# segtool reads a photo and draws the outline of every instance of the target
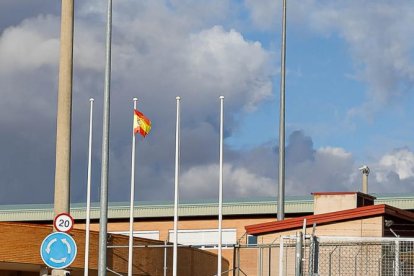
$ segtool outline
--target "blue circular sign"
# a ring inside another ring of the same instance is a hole
[[[67,267],[72,264],[76,257],[77,251],[77,247],[75,242],[73,238],[69,235],[65,233],[61,232],[56,232],[47,236],[43,241],[40,248],[40,254],[43,261],[48,267],[56,269],[62,269]]]

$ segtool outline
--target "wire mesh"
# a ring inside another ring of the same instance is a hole
[[[309,276],[353,276],[358,275],[369,276],[373,275],[390,276],[414,276],[414,239],[386,238],[317,237],[313,236],[306,236],[302,243],[300,267],[297,267],[296,259],[298,255],[296,246],[297,236],[285,236],[270,244],[242,245],[238,244],[234,248],[232,259],[228,263],[224,275],[243,276],[247,275],[262,276],[294,276],[298,275]],[[134,275],[171,275],[172,259],[172,250],[171,245],[158,244],[137,246],[134,251]],[[180,275],[203,275],[210,276],[215,275],[215,265],[216,259],[215,255],[184,246],[179,248],[179,259]],[[115,271],[123,271],[127,261],[127,248],[114,241],[110,248],[113,252],[113,258],[108,262],[108,266]]]
[[[316,271],[312,272],[318,275],[344,275],[342,276],[367,275],[400,276],[407,275],[414,275],[414,264],[413,260],[414,246],[414,240],[384,239],[377,239],[376,241],[368,240],[360,240],[354,241],[347,239],[342,241],[338,239],[334,241],[325,240],[319,242],[317,255],[318,255]]]
[[[308,236],[303,244],[302,251],[302,261],[300,274],[297,274],[295,263],[296,253],[296,237],[291,236],[287,237],[281,237],[281,242],[273,244],[265,244],[240,246],[236,251],[235,258],[235,271],[233,275],[253,275],[264,276],[277,275],[290,276],[294,275],[319,276],[354,276],[359,275],[368,276],[372,275],[391,276],[405,276],[414,275],[414,239],[380,238],[358,238],[354,239],[347,237],[342,238],[336,237],[333,239]]]

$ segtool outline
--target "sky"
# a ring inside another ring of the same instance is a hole
[[[152,120],[152,131],[145,139],[136,136],[135,199],[139,201],[172,201],[174,196],[174,179],[176,95],[181,97],[181,143],[180,200],[217,200],[219,176],[219,128],[220,96],[224,95],[224,200],[235,200],[244,198],[277,197],[278,183],[278,161],[280,64],[282,0],[155,0],[147,1],[115,0],[113,6],[109,187],[109,201],[128,201],[130,188],[133,105],[132,98],[138,97],[138,109]],[[286,91],[286,196],[302,196],[324,191],[361,191],[363,180],[358,168],[364,165],[370,166],[369,189],[370,194],[405,194],[414,192],[414,125],[412,113],[414,109],[414,2],[404,0],[318,0],[289,0],[287,10]],[[60,0],[1,0],[0,8],[0,205],[53,203],[54,185],[57,100],[60,24]],[[89,98],[95,98],[93,126],[92,171],[92,201],[98,201],[100,188],[106,20],[106,1],[81,0],[75,6],[73,102],[71,178],[71,202],[86,202],[89,119]]]

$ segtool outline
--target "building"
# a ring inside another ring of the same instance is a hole
[[[394,238],[414,237],[414,213],[384,204],[378,204],[374,205],[375,197],[357,192],[342,192],[338,193],[314,193],[314,214],[283,220],[245,226],[247,234],[256,236],[262,244],[279,243],[278,249],[270,247],[257,251],[245,251],[238,255],[241,267],[247,275],[256,273],[258,268],[266,275],[270,272],[278,274],[294,273],[298,265],[309,264],[302,269],[308,274],[320,273],[322,275],[378,275],[413,275],[414,267],[412,251],[414,240],[410,239],[403,240]],[[269,260],[264,265],[262,261],[245,266],[248,261],[252,260]],[[300,264],[296,263],[295,257],[298,253],[306,255],[300,257]],[[307,233],[312,233],[311,237],[303,237]],[[302,251],[297,251],[298,244]],[[307,238],[309,242],[306,250]],[[386,239],[390,237],[395,239]]]
[[[313,225],[317,225],[317,235],[324,236],[372,237],[393,237],[397,235],[401,237],[414,237],[414,213],[410,211],[404,210],[385,204],[374,204],[375,197],[357,192],[327,192],[323,193],[314,193],[314,211],[312,215],[302,216],[282,221],[276,221],[245,226],[247,234],[259,236],[265,241],[274,240],[275,236],[291,235],[300,230],[312,231]]]
[[[23,275],[27,276],[43,275],[51,274],[51,270],[47,271],[40,255],[40,247],[44,238],[53,232],[52,226],[35,224],[21,223],[0,222],[0,276],[12,276]],[[135,238],[134,244],[143,246],[134,250],[133,275],[164,275],[164,271],[170,276],[172,269],[172,247],[164,248],[164,242],[139,238]],[[217,256],[209,252],[195,248],[179,248],[178,274],[187,276],[196,275],[213,275],[217,270]],[[128,248],[124,246],[128,244],[128,237],[121,235],[110,235],[108,239],[107,264],[111,270],[125,275],[128,270]],[[84,275],[85,241],[85,231],[78,229],[73,229],[70,234],[76,242],[78,255],[70,266],[71,275]],[[99,233],[93,230],[90,234],[89,267],[89,275],[97,275]],[[223,259],[222,266],[226,271],[229,266],[229,262]],[[107,275],[117,275],[109,271]]]
[[[231,268],[236,265],[234,246],[238,244],[263,244],[279,235],[295,232],[303,226],[304,217],[307,221],[307,231],[311,231],[313,223],[317,224],[317,233],[329,233],[334,230],[339,235],[347,235],[353,233],[337,231],[341,225],[354,229],[359,229],[353,234],[374,236],[388,236],[393,233],[383,225],[386,220],[391,220],[396,224],[390,229],[400,233],[402,229],[394,228],[402,221],[411,223],[411,212],[414,208],[414,195],[379,195],[375,198],[361,193],[316,193],[311,196],[286,198],[285,210],[286,214],[286,220],[280,222],[276,221],[277,202],[273,199],[256,199],[232,201],[228,201],[223,204],[223,256],[227,261],[224,266]],[[188,202],[180,204],[179,213],[179,243],[189,245],[186,250],[193,250],[187,259],[181,259],[186,263],[196,263],[201,257],[196,258],[194,254],[210,259],[211,253],[217,253],[217,224],[218,204],[214,202]],[[164,257],[164,250],[159,248],[165,243],[173,241],[171,233],[173,229],[173,203],[141,203],[137,202],[134,212],[135,217],[134,234],[139,244],[153,244],[141,250],[150,252],[146,260],[153,258],[159,260],[160,256]],[[39,235],[37,243],[41,242],[40,238],[51,232],[51,226],[54,214],[52,205],[17,205],[13,206],[0,206],[0,221],[36,224],[35,228],[43,229]],[[127,234],[129,226],[129,203],[113,203],[109,205],[108,216],[108,232],[117,239],[119,245],[128,245],[127,238],[121,235]],[[85,227],[85,207],[81,204],[71,204],[71,215],[76,219],[74,233],[78,243],[82,245],[82,231]],[[27,230],[12,230],[1,224],[0,229],[3,239],[7,236],[7,240],[14,240],[3,233],[7,232],[11,235],[24,235]],[[98,232],[99,207],[95,204],[91,211],[92,224],[91,229]],[[83,257],[81,253],[74,264],[75,270],[81,271]],[[37,249],[30,250],[32,258],[37,254],[37,264],[39,268],[39,258]],[[0,255],[0,263],[11,263],[5,259]],[[22,259],[17,259],[16,264],[24,263]],[[157,271],[163,267],[158,261]],[[119,266],[115,269],[123,272],[123,267]],[[167,251],[166,257],[171,258],[171,252]],[[208,255],[199,254],[197,250],[201,250]],[[214,268],[212,259],[208,266]],[[18,229],[34,229],[27,226]],[[8,267],[0,265],[0,271]],[[340,205],[341,200],[337,197],[344,198]],[[146,254],[138,253],[141,257]],[[141,262],[139,257],[136,262]],[[167,265],[170,270],[172,265]],[[81,245],[79,251],[83,251]],[[153,252],[162,252],[157,254]]]

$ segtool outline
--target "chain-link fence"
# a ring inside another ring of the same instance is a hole
[[[318,262],[316,267],[317,271],[312,271],[320,275],[374,275],[393,276],[414,275],[414,239],[386,238],[347,238],[319,237],[316,243]]]
[[[233,249],[227,248],[223,257],[227,260],[222,275],[243,276],[249,275],[260,276],[346,276],[372,276],[376,275],[387,276],[414,276],[414,239],[392,238],[325,237],[319,237],[310,235],[304,236],[299,233],[297,235],[280,237],[268,244],[236,244]],[[135,245],[134,256],[134,275],[152,275],[167,276],[172,274],[172,244],[155,244]],[[180,245],[178,257],[179,275],[204,275],[209,276],[216,275],[217,248],[209,248],[208,252],[187,246]],[[113,245],[107,248],[113,251],[112,258],[108,263],[110,269],[124,274],[127,261],[127,246],[117,245],[114,239]]]
[[[414,239],[388,238],[361,238],[339,237],[319,237],[311,236],[303,237],[299,235],[282,237],[271,244],[245,245],[239,245],[235,247],[234,262],[234,276],[249,275],[268,276],[272,275],[285,276],[295,275],[320,276],[335,276],[339,275],[348,276],[363,275],[401,276],[414,275]]]

